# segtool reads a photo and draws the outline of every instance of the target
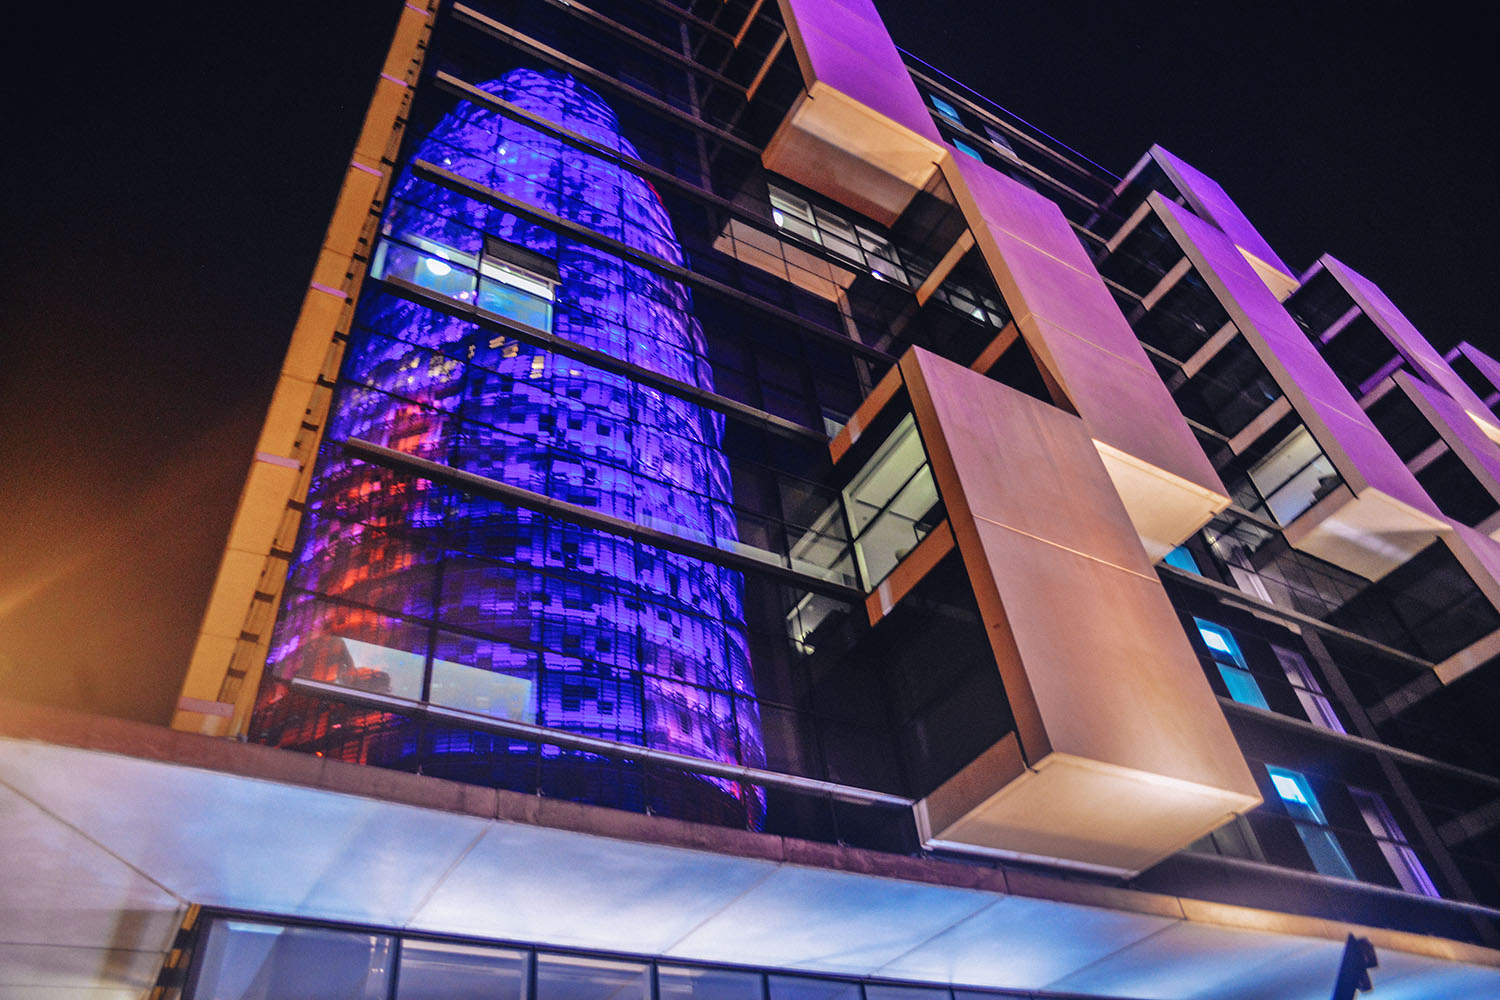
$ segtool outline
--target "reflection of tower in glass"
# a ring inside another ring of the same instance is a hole
[[[343,758],[576,798],[652,809],[687,818],[759,824],[761,793],[731,782],[651,770],[471,732],[421,728],[405,718],[297,694],[289,682],[302,677],[715,760],[759,766],[764,759],[750,681],[741,574],[709,563],[379,470],[343,456],[338,440],[364,439],[674,534],[725,546],[736,540],[720,416],[694,404],[388,293],[365,292],[351,336],[254,718],[251,738]],[[394,285],[407,284],[704,388],[713,387],[689,293],[677,282],[406,171],[395,185],[373,271]],[[636,175],[499,114],[463,101],[434,127],[412,157],[673,264],[683,258],[657,193]],[[607,104],[569,76],[516,69],[483,90],[613,151],[635,157]]]

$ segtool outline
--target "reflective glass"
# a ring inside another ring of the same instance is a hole
[[[526,952],[451,943],[408,940],[402,942],[397,1000],[526,1000],[527,981]]]
[[[732,970],[684,967],[660,965],[657,972],[659,1000],[762,1000],[761,978],[759,974]]]
[[[576,956],[539,954],[536,960],[537,1000],[648,1000],[650,993],[649,966],[644,963],[628,962]]]
[[[860,989],[858,983],[840,980],[772,975],[768,977],[770,1000],[860,1000]]]
[[[1300,773],[1267,765],[1267,769],[1276,792],[1287,812],[1296,822],[1296,829],[1317,871],[1322,874],[1354,880],[1355,875],[1334,834],[1327,827],[1327,820],[1318,801],[1305,777]]]
[[[242,921],[216,920],[208,931],[194,996],[211,1000],[326,1000],[332,996],[349,1000],[383,1000],[387,997],[392,943],[389,936],[309,927],[289,927]]]

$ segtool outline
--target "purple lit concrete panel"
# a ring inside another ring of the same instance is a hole
[[[1210,492],[1222,495],[1224,488],[1064,216],[1054,203],[971,157],[957,156],[943,166],[957,171],[955,190],[1017,325],[1098,441]]]
[[[1500,484],[1500,446],[1490,439],[1469,415],[1465,408],[1445,393],[1399,371],[1395,377],[1397,383],[1424,411],[1439,433],[1485,488],[1499,496]]]
[[[871,0],[780,0],[781,10],[796,52],[809,90],[816,83],[825,84],[920,135],[935,141],[942,141],[928,110]]]
[[[965,564],[974,582],[1018,721],[1030,716],[1042,731],[1021,731],[1022,752],[1031,764],[1052,752],[1255,797],[1255,787],[1217,703],[1084,424],[1078,418],[918,348],[902,359],[901,366]]]
[[[1463,342],[1457,346],[1457,350],[1473,364],[1480,373],[1496,391],[1500,391],[1500,362],[1467,342]]]
[[[1332,256],[1324,255],[1319,262],[1355,301],[1426,382],[1440,388],[1455,400],[1462,408],[1479,415],[1488,415],[1488,408],[1378,286]]]
[[[1354,492],[1373,487],[1421,512],[1438,515],[1436,506],[1297,325],[1226,236],[1191,213],[1157,195],[1151,195],[1152,204],[1180,242],[1200,274],[1208,281],[1254,350]]]
[[[1149,152],[1185,198],[1193,211],[1219,228],[1235,244],[1291,277],[1295,274],[1274,251],[1244,214],[1217,182],[1160,146],[1153,146]]]
[[[1007,232],[1016,238],[1076,269],[1093,273],[1093,264],[1057,204],[973,157],[957,156],[954,164],[963,182],[973,195],[979,211],[990,227]]]

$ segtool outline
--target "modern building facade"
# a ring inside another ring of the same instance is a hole
[[[1500,365],[1467,344],[1441,356],[1375,284],[1332,256],[1291,267],[1212,179],[1158,146],[1118,178],[896,48],[870,0],[414,2],[405,5],[289,348],[170,732],[2,713],[0,778],[17,797],[12,866],[34,913],[72,928],[81,966],[101,958],[94,987],[192,997],[849,998],[1329,996],[1349,933],[1375,943],[1379,996],[1500,996]],[[66,835],[98,864],[64,875],[38,846]],[[56,884],[96,886],[87,905],[57,904]]]

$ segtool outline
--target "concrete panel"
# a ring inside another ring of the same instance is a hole
[[[693,930],[746,891],[771,876],[777,866],[764,860],[718,858],[710,854],[575,835],[514,824],[491,827],[451,870],[414,917],[410,926],[421,930],[650,954],[665,953]]]
[[[1077,418],[926,352],[912,351],[900,365],[964,562],[973,581],[1017,727],[1019,755],[987,755],[930,796],[924,812],[932,841],[960,841],[1004,853],[1049,857],[1117,870],[1138,870],[1260,801],[1255,786],[1204,676],[1084,425]],[[1083,596],[1108,593],[1107,604]]]
[[[1148,153],[1158,164],[1180,192],[1194,213],[1218,227],[1242,253],[1261,279],[1271,278],[1267,285],[1278,300],[1283,300],[1297,284],[1292,270],[1279,256],[1217,182],[1158,145],[1153,145]]]
[[[1130,944],[1152,935],[1175,921],[1172,917],[1147,914],[1128,914],[1100,908],[1034,900],[1018,896],[1005,897],[939,935],[920,944],[880,969],[879,975],[964,985],[1005,982],[1024,989],[1041,989],[1073,971],[1089,965]]]
[[[118,757],[93,753],[83,762],[59,749],[40,745],[9,745],[0,757],[0,780],[45,803],[47,810],[95,841],[107,843],[118,857],[140,871],[161,873],[156,879],[177,898],[197,903],[313,917],[404,925],[429,891],[484,828],[482,820],[382,805],[374,800],[247,781],[225,785],[208,772],[136,766]],[[65,772],[72,776],[66,784],[47,778]],[[384,774],[370,768],[373,788]]]
[[[1050,984],[1051,989],[1092,993],[1097,992],[1155,1000],[1188,997],[1216,998],[1229,994],[1241,985],[1254,984],[1257,971],[1296,963],[1311,952],[1320,951],[1326,955],[1331,942],[1315,942],[1289,935],[1226,931],[1187,923],[1176,923],[1149,938],[1132,945],[1098,963]],[[1263,992],[1251,995],[1281,1000],[1282,994]],[[1331,993],[1331,976],[1321,997]]]
[[[1155,193],[1150,202],[1342,477],[1350,492],[1332,492],[1288,526],[1287,538],[1293,545],[1372,579],[1392,570],[1448,528],[1434,503],[1293,320],[1223,233]]]
[[[764,150],[765,166],[888,225],[895,221],[915,193],[930,180],[945,150],[930,114],[870,0],[845,0],[839,3],[819,3],[812,0],[778,0],[806,87]]]
[[[1154,560],[1173,548],[1229,503],[1224,488],[1067,221],[1055,204],[973,158],[958,156],[943,166],[978,244],[1028,347],[1107,454],[1111,473],[1143,542]]]
[[[813,969],[850,974],[868,974],[907,953],[914,943],[929,939],[987,906],[994,899],[983,892],[918,885],[892,879],[870,878],[784,865],[765,881],[743,895],[667,951],[673,957],[736,963],[752,952],[763,964],[795,969]]]
[[[1420,410],[1459,459],[1492,496],[1500,500],[1500,448],[1464,406],[1446,393],[1416,380],[1404,372],[1397,372],[1394,377],[1396,384]]]
[[[1473,417],[1493,425],[1494,417],[1476,394],[1460,377],[1377,285],[1331,255],[1325,255],[1317,262],[1323,266],[1428,384],[1438,387]]]

